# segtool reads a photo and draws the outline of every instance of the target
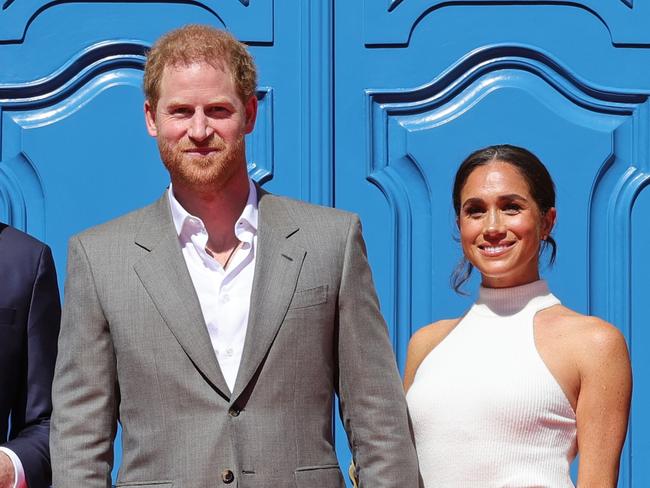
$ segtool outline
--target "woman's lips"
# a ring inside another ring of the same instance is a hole
[[[510,242],[501,243],[496,245],[490,244],[482,244],[478,246],[479,249],[483,255],[490,257],[494,257],[502,255],[514,246],[515,242],[514,241]]]

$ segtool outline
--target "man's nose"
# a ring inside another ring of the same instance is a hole
[[[198,110],[192,116],[188,130],[188,135],[191,139],[199,142],[205,140],[213,134],[213,130],[209,123],[208,119],[202,111]]]

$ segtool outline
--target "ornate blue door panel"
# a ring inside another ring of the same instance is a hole
[[[434,320],[461,315],[471,302],[450,290],[449,276],[461,256],[450,193],[455,169],[473,149],[496,143],[510,143],[530,148],[547,164],[558,186],[558,221],[555,233],[559,248],[556,266],[544,272],[556,294],[570,307],[608,319],[624,332],[632,350],[637,386],[650,372],[638,353],[640,329],[645,326],[639,300],[647,286],[631,273],[636,269],[632,249],[641,249],[648,231],[634,229],[642,220],[632,218],[637,200],[650,178],[650,133],[648,97],[650,90],[650,9],[627,2],[445,2],[409,0],[386,2],[367,0],[363,2],[337,2],[335,22],[335,171],[336,206],[360,212],[384,313],[389,324],[399,364],[403,366],[407,343],[413,331]],[[646,487],[650,479],[650,468],[640,460],[649,455],[647,440],[650,422],[639,413],[650,409],[650,401],[642,388],[635,398],[629,439],[623,457],[620,486]],[[477,283],[475,278],[467,290],[473,293]]]
[[[565,0],[512,0],[508,1],[490,0],[388,0],[384,2],[366,1],[363,7],[364,44],[368,46],[391,45],[408,46],[410,38],[418,23],[430,15],[435,15],[440,9],[453,9],[476,5],[483,8],[492,7],[504,7],[508,10],[522,6],[547,5],[555,8],[559,15],[564,14],[558,7],[582,10],[598,19],[610,33],[611,42],[617,46],[647,44],[649,36],[647,25],[650,6],[639,0],[613,0],[605,2],[598,0],[569,1]],[[462,22],[457,27],[460,35],[462,33]]]

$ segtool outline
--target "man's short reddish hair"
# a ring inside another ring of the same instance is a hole
[[[228,68],[232,76],[239,96],[244,104],[256,93],[257,75],[255,63],[246,46],[227,32],[210,26],[192,24],[169,32],[158,39],[148,53],[144,71],[144,88],[145,96],[155,111],[158,102],[160,93],[160,84],[165,67],[172,66],[188,66],[195,63],[206,63],[218,69]]]

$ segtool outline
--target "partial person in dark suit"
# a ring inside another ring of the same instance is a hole
[[[0,488],[43,488],[49,486],[51,478],[49,447],[49,433],[51,409],[51,387],[57,350],[57,339],[60,321],[60,302],[55,269],[50,249],[43,243],[5,224],[0,224],[0,444]]]

